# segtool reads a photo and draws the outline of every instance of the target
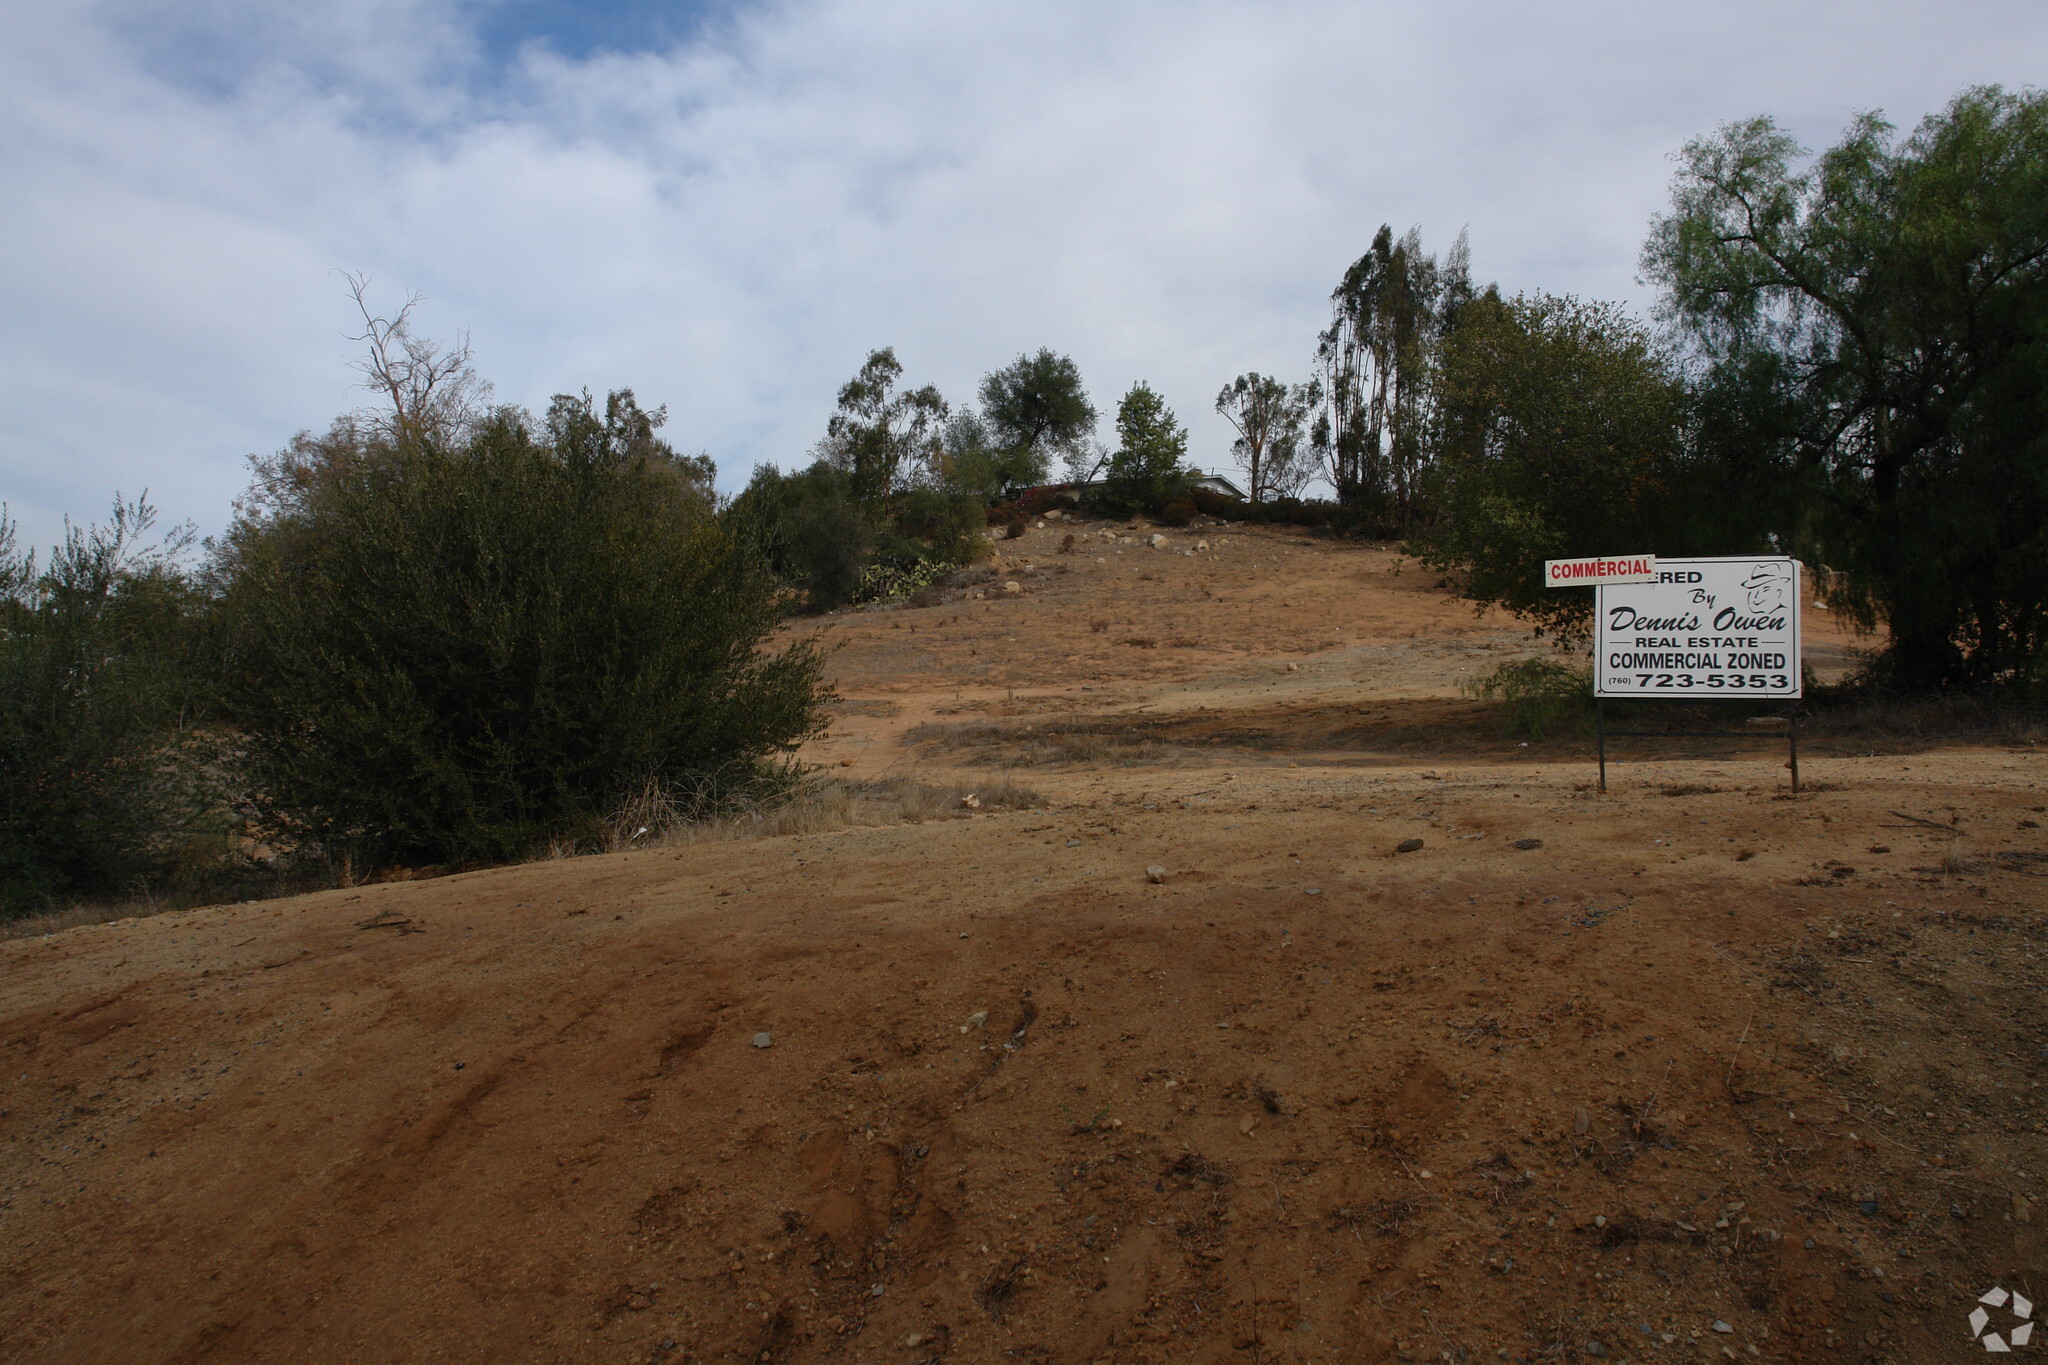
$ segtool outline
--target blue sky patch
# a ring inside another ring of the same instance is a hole
[[[515,58],[522,45],[537,41],[564,58],[580,61],[596,54],[662,51],[695,37],[705,25],[735,8],[732,0],[580,0],[479,0],[471,6],[478,38],[487,57],[501,63]]]

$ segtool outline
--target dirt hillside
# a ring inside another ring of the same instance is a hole
[[[1238,529],[1051,525],[1004,545],[993,579],[937,603],[830,617],[838,722],[810,756],[854,785],[904,778],[979,796],[922,821],[698,842],[137,919],[0,943],[0,1357],[12,1362],[584,1362],[1940,1361],[1981,1354],[1966,1317],[1993,1285],[2047,1302],[2048,1016],[2043,1015],[2047,776],[2037,742],[1954,744],[1821,726],[1791,797],[1778,738],[1637,741],[1600,795],[1583,736],[1511,742],[1459,684],[1543,643],[1508,618],[1475,614],[1394,551]],[[1809,658],[1844,668],[1857,641],[1810,606]]]

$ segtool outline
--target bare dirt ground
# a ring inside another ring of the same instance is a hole
[[[1042,807],[899,825],[673,846],[130,920],[0,944],[0,1357],[17,1362],[473,1362],[1942,1361],[1980,1355],[1965,1318],[1992,1285],[2048,1300],[2045,963],[2048,777],[2035,736],[1964,744],[1819,726],[1793,800],[1777,739],[1639,741],[1598,794],[1584,736],[1509,742],[1458,684],[1544,641],[1459,603],[1391,551],[1225,528],[1174,532],[1163,550],[1057,524],[1010,543],[983,597],[830,618],[840,719],[812,756],[850,779],[909,774],[971,783],[1000,770],[1044,795]],[[1839,672],[1857,641],[1809,608],[1809,658]]]

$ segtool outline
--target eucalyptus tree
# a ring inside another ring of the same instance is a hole
[[[1417,515],[1428,451],[1424,437],[1429,366],[1433,346],[1473,295],[1469,274],[1469,245],[1462,230],[1443,262],[1422,250],[1418,229],[1395,239],[1389,226],[1382,225],[1366,253],[1350,266],[1331,297],[1333,320],[1319,338],[1317,356],[1320,405],[1311,436],[1340,502],[1373,510],[1395,528],[1406,529]]]
[[[1782,528],[1838,575],[1829,599],[1890,632],[1889,663],[1898,682],[1914,688],[2007,678],[2048,684],[2048,176],[2048,94],[1969,88],[1903,138],[1876,113],[1858,118],[1837,144],[1815,160],[1766,116],[1729,125],[1683,149],[1670,212],[1657,219],[1642,257],[1646,278],[1663,288],[1662,311],[1690,347],[1722,454],[1803,495]]]
[[[1312,385],[1290,385],[1271,377],[1248,371],[1223,387],[1216,398],[1215,409],[1237,431],[1231,447],[1236,466],[1246,474],[1248,498],[1255,503],[1277,496],[1292,496],[1302,485],[1310,472],[1303,430],[1311,400],[1317,394]]]
[[[907,472],[915,472],[917,465],[937,462],[949,406],[934,386],[898,392],[895,387],[904,370],[891,347],[871,351],[859,372],[840,389],[835,412],[817,454],[849,477],[852,495],[863,503],[884,507],[891,504]]]

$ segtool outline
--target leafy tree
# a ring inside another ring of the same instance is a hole
[[[1384,224],[1366,253],[1350,266],[1331,298],[1334,318],[1317,343],[1319,411],[1311,435],[1341,504],[1372,509],[1391,526],[1406,530],[1417,515],[1428,450],[1424,437],[1429,366],[1434,343],[1454,325],[1458,311],[1474,296],[1469,277],[1469,247],[1462,231],[1442,264],[1421,249],[1419,232],[1412,229],[1397,241]]]
[[[891,347],[871,352],[859,372],[840,389],[837,410],[828,423],[827,435],[819,449],[820,457],[849,476],[852,496],[862,503],[886,507],[892,501],[907,467],[937,459],[940,434],[949,406],[933,386],[897,393],[902,367]]]
[[[1642,258],[1646,276],[1664,289],[1663,310],[1691,347],[1716,417],[1705,437],[1726,461],[1767,474],[1801,498],[1781,527],[1836,575],[1829,599],[1890,630],[1889,667],[1900,684],[1919,688],[2000,679],[2048,680],[2048,94],[1967,89],[1903,140],[1875,113],[1858,119],[1840,142],[1815,161],[1767,117],[1730,125],[1684,148],[1670,212],[1657,220]]]
[[[0,917],[33,912],[64,898],[136,891],[137,882],[163,881],[203,870],[195,861],[210,842],[216,855],[225,850],[225,827],[211,809],[191,728],[202,712],[205,693],[198,644],[204,599],[180,560],[192,541],[188,527],[151,540],[155,514],[145,498],[126,504],[117,497],[108,524],[70,527],[44,567],[18,548],[13,524],[0,512]]]
[[[1054,456],[1069,457],[1084,448],[1095,429],[1099,416],[1084,390],[1077,366],[1071,359],[1042,348],[1033,356],[1020,356],[1009,365],[985,375],[980,390],[982,416],[991,446],[998,454],[997,472],[1004,495],[1016,488],[1045,482]]]
[[[649,412],[640,408],[630,387],[608,393],[603,416],[599,417],[588,389],[579,395],[555,394],[542,422],[545,443],[561,461],[594,465],[636,466],[673,479],[676,493],[708,507],[714,502],[715,464],[707,454],[680,455],[656,434],[667,421],[666,405]]]
[[[1119,449],[1110,457],[1105,491],[1108,501],[1122,507],[1160,508],[1187,478],[1182,466],[1186,454],[1188,435],[1159,395],[1143,381],[1134,384],[1120,402],[1116,422],[1120,442]]]
[[[818,727],[821,658],[809,643],[766,649],[778,619],[775,582],[749,539],[715,515],[696,482],[702,468],[653,437],[660,414],[643,413],[622,390],[599,419],[588,397],[558,399],[538,427],[510,410],[494,414],[457,449],[422,440],[371,458],[338,460],[298,498],[248,505],[223,548],[219,615],[226,648],[222,700],[240,731],[251,815],[276,843],[360,866],[518,857],[550,837],[585,835],[647,782],[717,788],[773,778],[784,752]]]
[[[1246,474],[1250,502],[1259,503],[1273,497],[1293,497],[1312,474],[1302,433],[1308,410],[1318,394],[1312,385],[1289,386],[1278,380],[1252,372],[1240,376],[1220,390],[1214,407],[1238,432],[1231,448],[1238,467]]]
[[[1542,559],[1632,550],[1679,554],[1694,548],[1686,539],[1686,391],[1677,373],[1642,326],[1611,305],[1540,294],[1502,301],[1491,293],[1471,305],[1441,348],[1430,443],[1435,453],[1434,492],[1439,514],[1410,547],[1428,566],[1462,574],[1464,595],[1542,622],[1567,637],[1583,631],[1591,607],[1586,593],[1550,591],[1541,582]]]

